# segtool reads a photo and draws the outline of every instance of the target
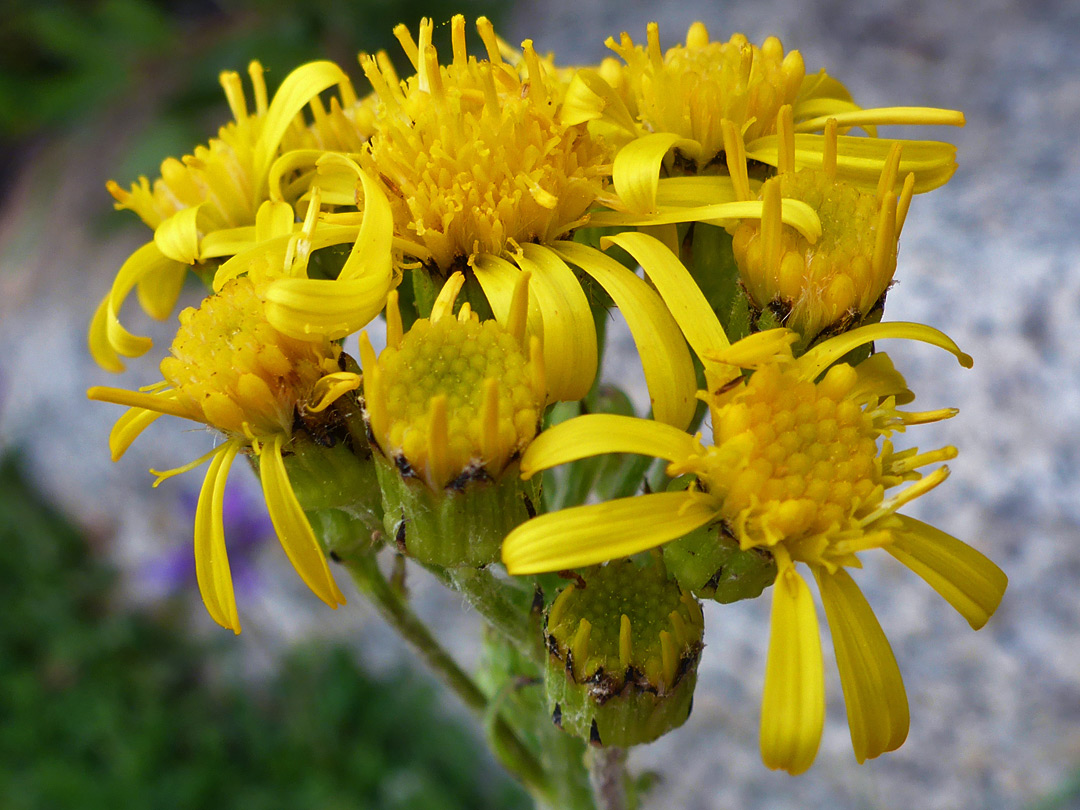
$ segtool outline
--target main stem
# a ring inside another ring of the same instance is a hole
[[[597,810],[628,810],[626,759],[626,749],[617,747],[605,747],[600,749],[590,748],[586,755],[590,781],[596,802]]]
[[[360,591],[369,598],[386,621],[398,631],[414,648],[431,668],[482,721],[486,718],[489,707],[488,698],[437,641],[382,574],[374,555],[362,555],[343,562]],[[502,757],[504,763],[534,795],[545,799],[551,792],[547,778],[539,762],[500,716],[490,724],[493,746]]]

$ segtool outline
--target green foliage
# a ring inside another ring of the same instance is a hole
[[[65,807],[93,810],[120,807],[187,808],[380,808],[514,808],[527,806],[526,796],[499,773],[467,733],[443,717],[434,695],[411,676],[400,676],[391,686],[370,680],[344,648],[309,648],[288,656],[277,676],[257,688],[235,683],[209,688],[200,674],[208,651],[169,624],[120,611],[110,601],[111,574],[89,550],[84,539],[27,487],[11,460],[0,462],[0,591],[4,596],[4,620],[0,625],[0,805],[8,810]]]

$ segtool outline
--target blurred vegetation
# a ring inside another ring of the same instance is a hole
[[[360,93],[367,91],[355,57],[359,51],[387,50],[402,69],[406,68],[391,29],[403,21],[415,32],[422,16],[430,16],[438,23],[459,12],[472,19],[485,13],[498,25],[501,4],[494,0],[321,0],[317,3],[291,0],[0,0],[0,176],[18,164],[17,152],[40,135],[99,125],[142,112],[148,119],[118,180],[126,185],[137,173],[154,173],[164,156],[185,154],[211,136],[230,117],[216,77],[225,68],[244,72],[249,60],[258,59],[267,68],[271,92],[290,70],[311,59],[336,59],[353,78]],[[447,26],[435,38],[449,42]]]
[[[85,540],[26,485],[14,460],[0,461],[0,584],[5,618],[0,623],[0,805],[6,809],[69,808],[111,810],[116,807],[364,810],[480,808],[525,808],[528,799],[494,764],[468,732],[445,719],[429,689],[407,674],[386,685],[372,680],[357,667],[349,652],[339,648],[302,648],[287,657],[280,672],[267,683],[205,686],[202,671],[209,651],[170,622],[118,610],[109,592],[114,576],[90,550]]]

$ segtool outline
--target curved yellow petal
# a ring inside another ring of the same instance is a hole
[[[228,441],[216,450],[205,477],[198,500],[194,525],[194,551],[197,581],[206,608],[215,622],[238,633],[240,629],[224,535],[223,514],[224,491],[229,470],[239,448],[239,441]]]
[[[656,202],[658,209],[662,210],[667,207],[690,207],[738,201],[738,195],[730,177],[726,175],[697,175],[682,177],[668,177],[660,179],[657,188]],[[760,186],[760,181],[751,180],[751,188],[755,196]]]
[[[817,618],[809,587],[790,563],[780,571],[773,586],[770,636],[761,714],[760,743],[763,764],[772,769],[783,769],[794,776],[809,768],[816,756],[823,728],[825,708],[824,670]]]
[[[612,170],[612,179],[616,192],[629,211],[639,213],[655,212],[657,190],[663,158],[672,148],[679,147],[692,156],[700,152],[700,146],[697,142],[672,133],[654,133],[635,139],[622,148],[615,157]]]
[[[870,606],[852,578],[842,567],[830,574],[815,566],[814,570],[832,636],[845,702],[854,753],[859,763],[900,747],[907,737],[909,726],[909,709],[903,682],[890,645]]]
[[[189,266],[199,260],[199,232],[197,222],[202,205],[198,205],[179,210],[159,225],[154,231],[154,241],[163,256]]]
[[[922,578],[965,618],[974,629],[980,629],[999,606],[1009,579],[1000,568],[981,553],[954,537],[930,525],[910,517],[898,515],[903,525],[902,530],[893,530],[894,543],[884,546],[888,552]]]
[[[822,115],[801,121],[794,126],[795,133],[821,131],[829,119],[835,118],[839,127],[846,127],[872,125],[941,125],[963,127],[966,122],[962,111],[937,108],[919,107],[888,107],[859,109]]]
[[[188,270],[181,263],[145,276],[138,282],[136,287],[137,299],[143,310],[152,317],[160,321],[168,319],[175,307],[187,276]]]
[[[392,272],[393,215],[388,199],[378,184],[352,160],[342,155],[328,153],[318,160],[319,170],[334,168],[352,171],[361,182],[364,196],[362,221],[353,248],[338,277],[338,281],[346,281],[366,276],[385,277],[388,291]]]
[[[137,437],[154,421],[161,416],[162,412],[136,407],[132,407],[122,416],[116,422],[110,432],[109,442],[111,457],[114,462],[119,460]]]
[[[271,521],[286,553],[297,572],[313,592],[328,605],[334,608],[346,602],[330,573],[325,557],[308,520],[297,499],[287,475],[282,456],[282,446],[288,438],[279,434],[263,445],[260,455],[260,476],[264,495]]]
[[[657,208],[655,213],[647,214],[624,213],[615,211],[595,213],[590,216],[589,225],[597,227],[645,226],[692,222],[701,222],[723,226],[732,224],[734,220],[753,219],[762,219],[764,202],[756,200],[744,201],[734,201],[688,207],[671,207]],[[810,243],[816,243],[821,234],[821,223],[816,211],[806,203],[792,199],[781,199],[781,221],[799,231]]]
[[[200,256],[203,261],[210,259],[232,256],[258,245],[262,241],[256,237],[256,226],[249,225],[233,228],[228,228],[210,232],[203,237],[200,243]]]
[[[709,522],[716,516],[715,500],[704,494],[690,491],[649,494],[571,508],[541,515],[515,528],[503,542],[502,559],[510,574],[521,575],[577,568],[631,555],[680,537]]]
[[[522,477],[530,477],[537,472],[565,463],[605,453],[634,453],[663,459],[669,462],[681,461],[694,454],[698,446],[696,438],[682,430],[659,421],[609,414],[587,414],[568,420],[541,432],[528,447],[521,461]]]
[[[306,411],[311,412],[320,412],[324,410],[347,392],[358,389],[362,383],[362,376],[351,372],[336,372],[325,375],[316,382],[312,390],[310,399],[314,404],[307,406]]]
[[[275,280],[265,291],[265,315],[273,327],[287,335],[301,340],[340,339],[361,329],[373,320],[383,308],[389,289],[390,279],[374,277],[363,277],[346,281],[337,280],[292,278]]]
[[[614,259],[588,246],[571,242],[556,242],[554,248],[557,253],[589,274],[610,296],[623,315],[634,339],[643,368],[655,419],[680,429],[688,426],[696,408],[696,380],[691,357],[678,325],[658,295],[640,278]]]
[[[190,410],[176,399],[175,392],[171,390],[149,393],[124,389],[100,386],[95,386],[87,390],[87,396],[89,400],[108,402],[136,408],[144,408],[161,414],[176,416],[180,418],[190,419],[194,418]]]
[[[884,352],[878,352],[860,363],[855,367],[858,377],[857,384],[849,395],[856,400],[869,396],[894,396],[898,405],[913,401],[914,396],[907,386],[905,379],[895,368],[889,356]]]
[[[266,200],[260,206],[256,214],[254,241],[260,243],[279,236],[288,236],[293,233],[296,222],[296,213],[291,205],[283,201]]]
[[[155,242],[149,242],[136,250],[124,263],[118,272],[106,301],[104,322],[108,344],[120,355],[128,357],[139,357],[151,348],[152,342],[150,338],[137,336],[127,331],[118,321],[118,314],[126,297],[137,284],[144,279],[162,273],[169,273],[187,266],[163,255]]]
[[[282,201],[286,198],[281,185],[283,178],[302,168],[314,167],[319,158],[326,154],[326,150],[318,149],[295,149],[282,154],[274,160],[269,170],[268,181],[268,196],[271,201]]]
[[[728,347],[729,341],[719,321],[687,269],[675,255],[655,238],[641,233],[628,232],[601,239],[601,247],[614,243],[631,254],[639,263],[656,288],[695,352],[704,359],[707,352]]]
[[[282,139],[295,118],[311,100],[330,87],[349,82],[348,77],[337,65],[329,61],[316,61],[298,67],[285,78],[269,105],[254,151],[253,176],[255,180],[255,199],[261,199],[264,195],[264,189],[268,181],[270,168]]]
[[[96,363],[105,370],[116,373],[124,372],[125,366],[118,354],[109,341],[108,330],[108,317],[109,297],[108,293],[99,303],[91,320],[87,335],[87,343],[90,354]]]
[[[559,121],[565,125],[571,126],[602,118],[621,128],[632,136],[637,134],[635,122],[624,101],[618,94],[594,69],[579,69],[575,73],[566,90],[558,115]]]
[[[909,172],[915,175],[914,193],[924,193],[945,184],[956,170],[956,146],[945,142],[914,140],[900,140],[851,136],[838,136],[837,141],[837,178],[851,182],[869,190],[876,190],[881,173],[894,143],[900,143],[903,148],[897,176],[903,179]],[[821,135],[801,133],[795,135],[795,168],[822,168],[827,139]],[[779,157],[778,138],[774,135],[759,138],[747,145],[747,157],[776,167]]]
[[[941,348],[955,355],[962,367],[971,368],[973,364],[972,358],[963,352],[947,335],[928,325],[908,322],[884,322],[860,327],[828,339],[809,350],[796,361],[806,379],[814,379],[834,362],[853,349],[877,340],[894,338],[921,341]]]
[[[597,372],[598,355],[595,326],[588,301],[576,277],[564,261],[552,252],[531,244],[522,245],[522,253],[514,258],[519,267],[532,273],[528,295],[536,300],[543,316],[543,356],[551,400],[573,401],[584,397],[592,386]]]

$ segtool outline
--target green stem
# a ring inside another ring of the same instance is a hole
[[[600,749],[592,748],[588,749],[586,756],[589,772],[589,780],[593,790],[597,810],[627,810],[629,806],[627,791],[626,750],[618,747],[605,747]]]
[[[441,646],[426,627],[392,587],[380,570],[374,555],[362,555],[344,561],[345,566],[360,591],[371,600],[385,620],[409,642],[431,668],[481,720],[485,719],[489,704],[488,699],[471,678]],[[498,716],[490,725],[492,745],[504,764],[534,794],[541,798],[551,795],[551,788],[541,765],[502,718]]]

